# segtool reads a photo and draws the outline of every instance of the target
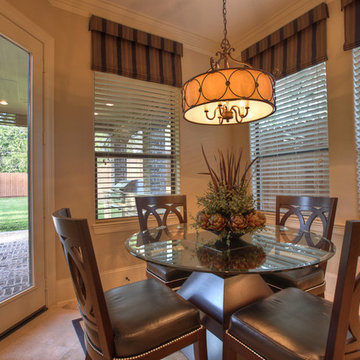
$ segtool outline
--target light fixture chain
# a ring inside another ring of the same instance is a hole
[[[227,36],[227,19],[226,0],[222,0],[223,4],[223,13],[224,37],[220,44],[220,50],[216,52],[216,60],[214,56],[210,58],[210,69],[206,72],[194,77],[186,82],[182,89],[184,118],[192,123],[215,125],[237,124],[259,120],[272,114],[276,110],[274,94],[274,79],[272,75],[265,72],[260,69],[256,69],[248,64],[233,58],[231,54],[234,50],[231,46]],[[230,67],[229,61],[239,64],[235,67]],[[214,98],[213,96],[207,97],[207,94],[213,94],[215,93],[220,94]],[[201,109],[202,111],[205,116],[201,116]]]
[[[226,6],[226,0],[223,0],[223,15],[224,31],[224,39],[227,40],[227,19],[226,17],[227,13]]]

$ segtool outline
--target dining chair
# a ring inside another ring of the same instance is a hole
[[[180,223],[187,223],[187,214],[186,195],[161,195],[157,196],[139,196],[135,197],[137,209],[140,228],[140,231],[146,231],[149,227],[149,220],[155,218],[157,226],[166,226],[168,223],[169,217],[175,219]],[[148,278],[154,278],[172,289],[177,288],[183,284],[192,272],[177,269],[162,265],[147,262],[146,274]]]
[[[322,226],[322,236],[331,241],[337,204],[337,198],[321,197],[277,195],[276,200],[276,208],[275,221],[276,225],[285,225],[289,219],[297,218],[300,226],[300,230],[305,232],[305,236],[310,242],[310,234],[307,234],[310,230],[316,219],[320,221]],[[325,282],[325,274],[327,261],[319,266],[313,266],[308,268],[286,271],[278,273],[271,273],[263,275],[264,279],[275,292],[288,287],[295,287],[313,294],[324,297],[326,283]],[[296,238],[291,240],[296,243]]]
[[[56,230],[60,239],[73,282],[79,308],[84,324],[84,334],[86,346],[86,360],[135,359],[160,359],[193,343],[195,359],[202,360],[207,360],[205,328],[200,324],[200,317],[199,312],[194,306],[166,287],[153,279],[149,279],[114,288],[104,293],[101,282],[88,225],[87,219],[71,219],[70,209],[64,208],[52,214]]]
[[[224,335],[224,360],[235,360],[237,352],[244,359],[290,360],[302,359],[327,360],[360,359],[360,329],[359,316],[360,294],[360,273],[356,277],[357,269],[357,263],[360,256],[360,221],[347,221],[346,224],[334,300],[333,304],[322,298],[296,288],[288,288],[278,292],[266,298],[253,303],[235,312],[231,317],[229,328]]]

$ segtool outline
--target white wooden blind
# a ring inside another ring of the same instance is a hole
[[[275,83],[277,112],[268,118],[250,124],[250,136],[251,158],[258,157],[258,161],[254,164],[252,182],[253,194],[259,209],[270,211],[275,211],[275,199],[278,194],[289,195],[329,196],[328,130],[326,75],[326,69],[325,62],[281,79]]]
[[[124,217],[137,215],[134,196],[148,194],[170,194],[179,192],[180,175],[179,170],[179,127],[180,93],[178,88],[105,73],[95,72],[95,107],[94,111],[95,125],[96,190],[96,215],[98,219]]]
[[[355,123],[356,146],[357,150],[357,171],[358,193],[358,205],[360,210],[360,47],[351,50],[353,51],[353,73],[354,95],[354,101]]]

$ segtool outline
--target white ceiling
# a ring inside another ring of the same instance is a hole
[[[0,100],[6,100],[9,104],[5,105],[0,104],[0,112],[15,113],[15,114],[26,115],[28,106],[28,78],[29,54],[24,50],[3,37],[0,35]]]
[[[188,48],[212,56],[218,49],[223,36],[222,0],[47,0],[54,6],[85,16],[94,14],[137,29],[182,42]],[[239,51],[304,13],[324,0],[227,0],[227,18],[228,38],[232,46]]]
[[[112,3],[141,15],[163,22],[187,32],[193,33],[208,39],[220,42],[222,38],[223,31],[222,0],[108,0]],[[268,21],[270,17],[284,11],[300,1],[298,0],[227,0],[226,9],[227,7],[228,38],[237,37],[249,32],[253,27]]]

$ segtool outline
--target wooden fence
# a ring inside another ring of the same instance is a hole
[[[22,197],[28,195],[28,173],[0,173],[0,197]]]

